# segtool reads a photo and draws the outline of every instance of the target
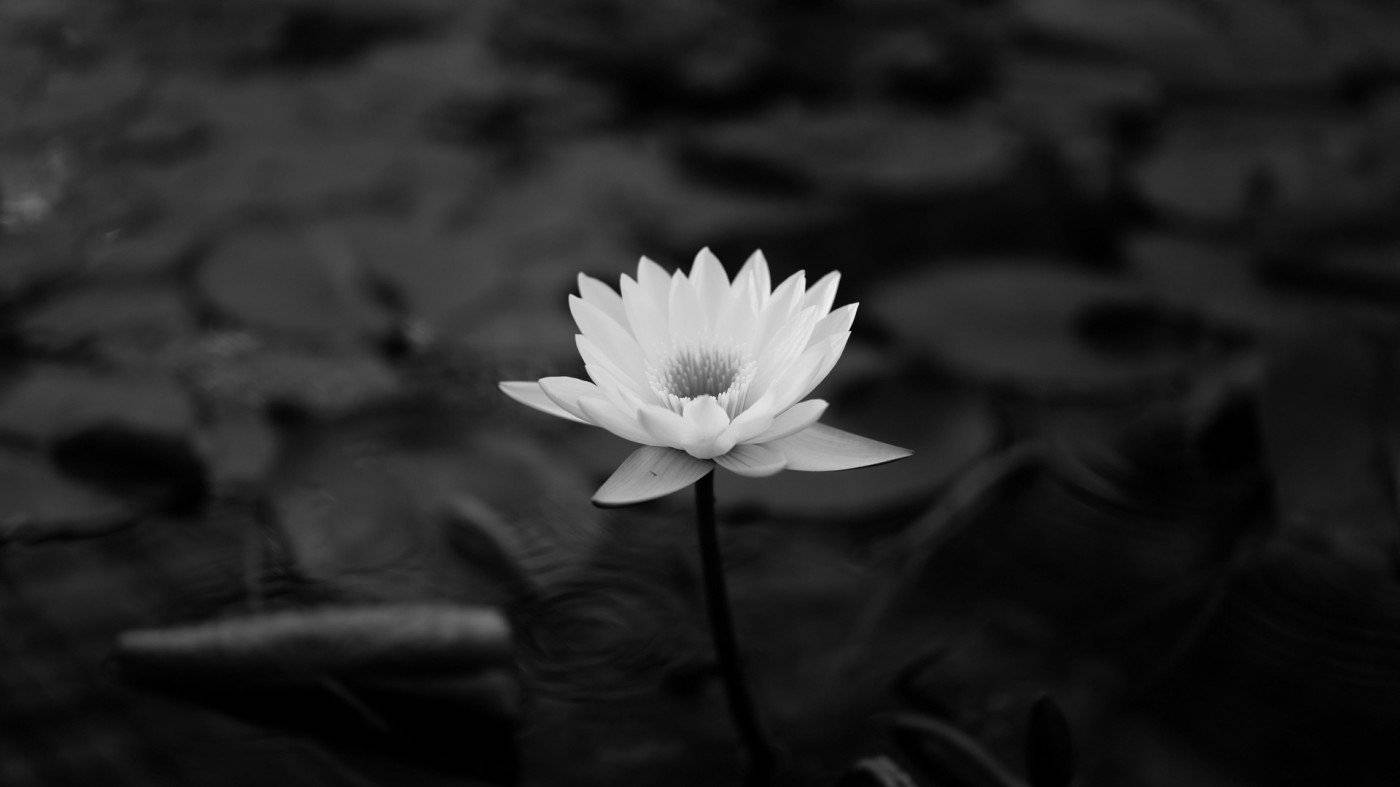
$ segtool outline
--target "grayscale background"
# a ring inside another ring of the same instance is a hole
[[[824,386],[828,423],[917,451],[911,460],[862,471],[716,480],[740,639],[761,714],[781,748],[782,785],[895,785],[894,768],[920,787],[1400,784],[1400,9],[1385,0],[405,0],[0,0],[0,785],[734,785],[740,763],[708,646],[688,497],[604,513],[587,499],[629,450],[620,438],[523,409],[496,392],[496,380],[582,374],[565,299],[581,270],[615,283],[644,254],[675,268],[709,245],[732,270],[761,247],[777,274],[844,272],[837,303],[862,302],[849,349]],[[511,640],[450,639],[449,658],[428,667],[406,627],[467,606],[511,622]]]

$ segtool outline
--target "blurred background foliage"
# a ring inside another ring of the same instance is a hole
[[[785,785],[1379,785],[1400,782],[1400,551],[1400,355],[1400,12],[1384,0],[521,0],[514,2],[319,0],[5,0],[0,18],[0,785],[731,784],[740,767],[709,654],[687,498],[605,513],[586,501],[628,449],[618,438],[525,411],[497,395],[495,380],[581,373],[564,300],[579,270],[613,281],[643,253],[676,267],[707,244],[732,265],[762,246],[778,273],[843,271],[841,302],[863,302],[851,348],[823,389],[832,423],[917,450],[912,460],[866,471],[717,482],[740,631],[760,706],[781,749]]]

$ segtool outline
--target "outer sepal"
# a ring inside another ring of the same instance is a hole
[[[814,424],[800,432],[763,444],[781,452],[787,459],[786,469],[804,471],[831,471],[857,468],[890,462],[910,456],[913,451],[863,437],[821,424]]]
[[[644,445],[626,458],[591,499],[594,504],[601,507],[620,507],[644,502],[669,494],[694,483],[714,468],[714,462],[697,459],[684,452],[675,449]]]

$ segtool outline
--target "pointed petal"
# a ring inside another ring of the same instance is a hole
[[[751,350],[755,353],[762,353],[776,334],[796,316],[805,290],[805,271],[798,271],[783,282],[773,293],[759,317],[758,330],[754,332]]]
[[[655,364],[661,361],[669,345],[668,328],[665,316],[666,305],[665,301],[654,301],[639,283],[624,274],[621,280],[621,290],[624,307],[631,333],[637,343],[642,347],[648,361]]]
[[[606,368],[595,364],[585,364],[586,371],[606,398],[619,410],[623,412],[632,412],[646,404],[628,385]]]
[[[706,246],[697,254],[692,266],[689,277],[696,291],[700,305],[708,321],[712,324],[718,317],[730,289],[730,282],[722,264]]]
[[[766,443],[795,433],[817,422],[827,408],[827,402],[819,399],[812,399],[791,406],[777,416],[769,427],[752,439],[752,443]]]
[[[783,379],[790,369],[808,348],[810,335],[820,317],[814,307],[808,307],[777,330],[759,350],[756,370],[752,383],[756,390],[766,390],[772,386],[773,381]]]
[[[637,280],[645,297],[659,308],[665,309],[666,300],[670,285],[670,275],[659,265],[645,256],[639,261]]]
[[[775,474],[786,467],[786,458],[781,452],[763,445],[737,445],[729,452],[714,459],[716,464],[737,474],[752,477],[762,477]]]
[[[602,395],[580,399],[578,406],[584,416],[592,423],[624,439],[644,445],[653,445],[657,442],[636,422],[635,417],[620,410]]]
[[[822,352],[822,360],[811,372],[808,379],[798,388],[796,398],[801,399],[809,394],[825,379],[839,359],[851,335],[848,330],[835,336],[826,338],[826,348],[812,347],[806,352]]]
[[[756,250],[746,261],[736,279],[743,277],[749,278],[752,284],[752,296],[756,309],[767,301],[772,289],[770,272],[766,259],[761,250]]]
[[[772,423],[777,412],[773,404],[773,397],[771,392],[766,392],[732,419],[729,431],[730,436],[738,443],[744,443],[751,442],[752,438],[766,430]]]
[[[620,294],[609,286],[598,279],[579,273],[578,278],[578,284],[579,294],[582,299],[593,305],[625,329],[629,326]]]
[[[576,347],[586,366],[595,366],[604,369],[618,381],[638,397],[651,398],[653,394],[648,383],[644,379],[639,380],[632,375],[627,373],[607,356],[601,352],[592,340],[581,334],[576,334]],[[601,382],[594,376],[595,383]]]
[[[736,278],[725,297],[712,327],[717,337],[722,341],[734,344],[746,344],[754,330],[758,313],[756,309],[753,294],[753,283],[751,277],[743,276]]]
[[[911,455],[912,451],[866,438],[821,424],[815,424],[799,432],[765,444],[783,453],[787,460],[787,469],[805,471],[833,471],[874,465],[901,459]]]
[[[703,310],[694,284],[678,271],[672,276],[668,299],[668,332],[673,346],[684,346],[699,340],[708,327],[708,317]]]
[[[808,289],[803,297],[802,307],[816,306],[823,317],[830,312],[834,302],[841,276],[839,271],[832,271],[824,276]]]
[[[589,423],[562,408],[547,396],[538,381],[504,381],[497,384],[501,391],[514,400],[533,408],[552,415],[581,423]]]
[[[600,391],[594,383],[569,377],[556,376],[539,379],[539,385],[546,396],[555,404],[576,418],[586,422],[593,423],[579,406],[580,399],[601,396]]]
[[[696,427],[685,418],[672,410],[654,405],[645,405],[637,409],[637,418],[642,427],[660,444],[682,449],[696,438],[698,434]]]
[[[644,380],[643,351],[629,332],[595,306],[579,297],[570,295],[569,300],[570,311],[581,332],[592,341],[599,351],[635,380]]]
[[[675,449],[647,446],[634,451],[617,469],[595,494],[592,499],[593,504],[603,507],[615,507],[645,502],[671,493],[696,482],[714,468],[712,462],[697,459]]]
[[[734,441],[728,431],[731,421],[727,413],[714,396],[700,396],[686,403],[683,414],[685,419],[694,429],[694,436],[684,447],[691,455],[707,459],[726,453],[734,447]]]
[[[817,344],[819,340],[850,330],[854,320],[859,304],[853,303],[839,308],[820,319],[809,337],[809,346]]]

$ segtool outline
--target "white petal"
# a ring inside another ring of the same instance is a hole
[[[505,381],[497,384],[501,391],[516,401],[543,412],[577,422],[583,423],[587,422],[563,409],[547,396],[537,381]]]
[[[621,379],[605,367],[594,364],[585,364],[586,371],[606,398],[617,408],[624,412],[632,412],[647,403]]]
[[[624,439],[645,445],[654,445],[658,443],[636,421],[634,416],[623,412],[602,396],[581,399],[578,405],[584,416],[591,422]]]
[[[856,468],[888,462],[910,456],[912,451],[859,436],[821,424],[815,424],[799,432],[765,444],[783,453],[787,460],[787,469],[806,471],[831,471]]]
[[[639,262],[637,280],[643,294],[647,300],[661,309],[665,308],[670,285],[670,275],[658,264],[644,256]]]
[[[713,459],[716,464],[735,473],[750,477],[762,477],[774,474],[782,470],[786,465],[786,457],[779,451],[763,445],[738,445],[729,452]]]
[[[664,301],[654,301],[639,283],[624,274],[621,280],[621,293],[632,336],[644,352],[647,360],[654,364],[660,363],[669,346],[668,328],[666,318],[666,305]]]
[[[572,294],[569,298],[570,310],[581,332],[591,340],[598,350],[634,379],[644,380],[643,351],[629,332],[595,306]]]
[[[821,278],[806,291],[801,304],[803,307],[816,306],[822,316],[829,313],[833,305],[840,280],[840,271],[832,271]]]
[[[619,293],[601,281],[582,273],[578,273],[578,285],[580,297],[593,305],[624,328],[628,328],[628,321]]]
[[[822,361],[811,371],[809,379],[802,385],[798,387],[797,399],[807,396],[825,379],[841,356],[851,334],[848,330],[840,334],[826,339],[827,344],[825,348],[815,347],[809,348],[808,352],[816,351],[822,353]]]
[[[850,330],[859,304],[854,302],[839,308],[819,320],[809,338],[809,345],[814,345],[821,339]]]
[[[685,448],[691,455],[706,459],[728,452],[735,445],[728,429],[732,420],[714,396],[701,396],[686,402],[683,414],[686,420],[695,430],[695,434]]]
[[[794,364],[808,347],[809,337],[819,318],[816,308],[808,307],[796,317],[780,327],[759,352],[755,375],[751,384],[757,390],[763,391],[771,387],[774,381],[784,378]]]
[[[580,399],[599,396],[601,393],[594,383],[564,376],[540,378],[539,384],[545,395],[557,405],[576,418],[593,423],[579,406]]]
[[[796,433],[818,421],[827,408],[827,402],[819,399],[812,399],[793,405],[774,418],[771,426],[752,439],[752,443],[764,443]]]
[[[713,469],[713,463],[696,459],[678,450],[656,447],[642,447],[630,454],[592,497],[593,504],[604,507],[615,507],[644,502],[669,494],[694,483]]]
[[[830,350],[824,346],[806,350],[781,376],[774,380],[770,388],[772,395],[772,406],[777,413],[785,410],[798,401],[815,386],[814,380],[819,370],[829,358]]]
[[[678,271],[672,276],[668,299],[668,331],[673,347],[684,346],[695,343],[708,329],[708,317],[704,312],[694,286],[689,279]]]
[[[649,399],[654,395],[645,380],[639,380],[627,373],[610,358],[601,352],[592,340],[581,334],[576,334],[575,340],[577,349],[586,366],[598,366],[608,371],[621,383],[637,395]]]
[[[797,315],[802,296],[805,291],[805,271],[799,271],[787,279],[774,292],[759,316],[758,325],[751,347],[753,352],[760,353],[768,344],[777,332]]]
[[[698,437],[698,429],[681,415],[669,409],[654,405],[645,405],[637,409],[637,418],[642,427],[654,438],[657,443],[679,449],[683,449]]]
[[[717,339],[731,345],[748,345],[754,330],[758,314],[753,297],[753,283],[751,277],[746,276],[736,279],[725,297],[712,327]]]
[[[741,278],[748,278],[752,286],[751,294],[755,308],[761,308],[767,301],[771,292],[771,279],[768,265],[766,259],[761,250],[756,250],[747,260],[736,277],[736,282]]]
[[[697,254],[692,266],[689,277],[695,289],[702,309],[709,323],[713,325],[719,314],[730,289],[729,279],[721,263],[707,246]]]
[[[765,393],[747,406],[737,415],[733,418],[729,429],[730,435],[738,443],[746,443],[769,427],[772,423],[776,414],[777,410],[773,405],[773,396],[769,393]]]

